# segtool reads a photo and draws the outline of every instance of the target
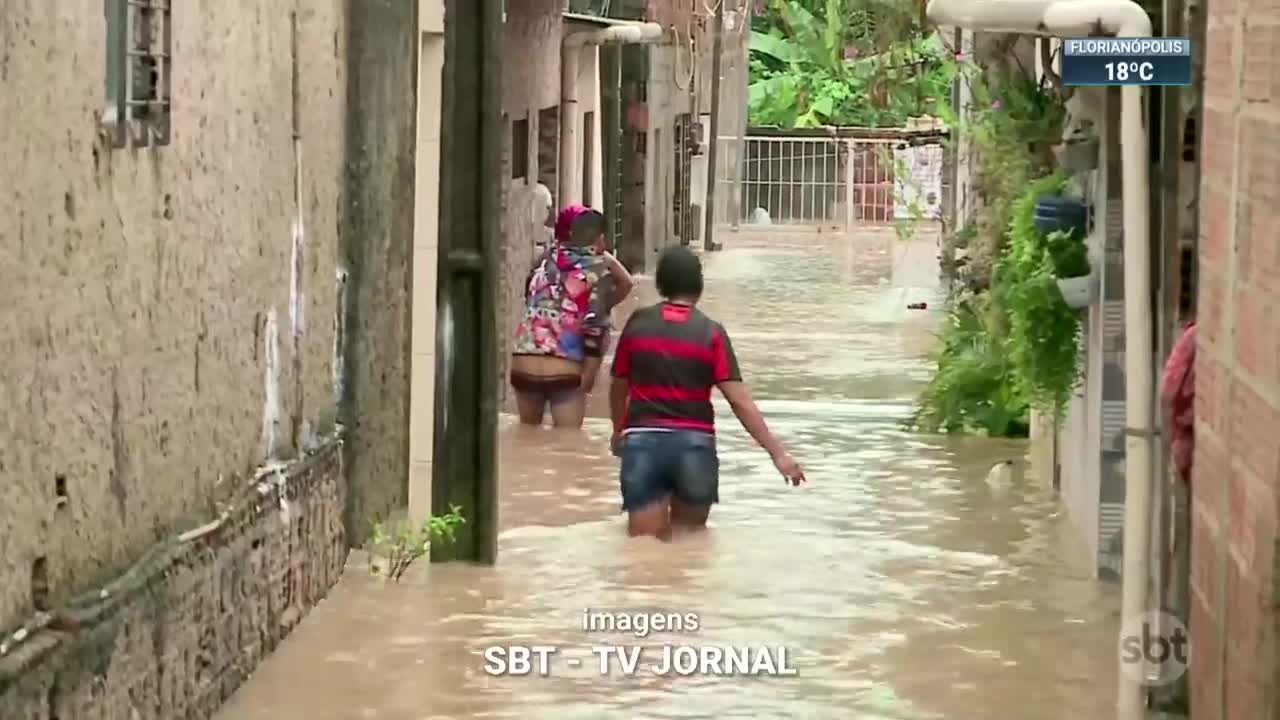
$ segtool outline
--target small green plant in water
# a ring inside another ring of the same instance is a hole
[[[941,347],[936,357],[937,367],[934,375],[919,397],[916,410],[909,422],[910,428],[925,432],[976,433],[994,437],[1026,437],[1028,404],[1013,376],[1013,368],[1005,353],[999,316],[985,295],[967,295],[953,300],[940,335]]]
[[[452,505],[448,514],[440,516],[431,516],[418,525],[407,519],[389,523],[378,522],[374,524],[368,544],[370,559],[370,572],[397,582],[412,562],[427,553],[432,543],[452,544],[456,539],[457,528],[466,523],[459,506]]]

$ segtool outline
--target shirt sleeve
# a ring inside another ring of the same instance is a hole
[[[742,381],[737,359],[727,332],[721,325],[715,324],[712,342],[714,370],[713,371],[713,383]]]
[[[630,334],[631,323],[629,319],[621,333],[617,345],[611,371],[612,377],[626,379],[630,377],[631,369]]]

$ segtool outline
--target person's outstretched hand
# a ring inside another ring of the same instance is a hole
[[[806,480],[803,470],[796,460],[787,453],[784,452],[772,458],[776,469],[783,475],[785,481],[790,485],[797,486],[807,481]]]

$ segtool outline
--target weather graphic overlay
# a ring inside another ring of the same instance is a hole
[[[1062,85],[1069,86],[1180,86],[1190,85],[1192,68],[1191,43],[1188,38],[1121,38],[1089,37],[1065,39],[1062,46],[1061,71]]]

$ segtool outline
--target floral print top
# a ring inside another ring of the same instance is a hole
[[[575,248],[557,244],[547,250],[535,264],[526,282],[526,307],[524,316],[516,329],[513,354],[551,356],[582,363],[586,357],[603,357],[610,325],[608,300],[611,282],[605,258],[591,248]]]

